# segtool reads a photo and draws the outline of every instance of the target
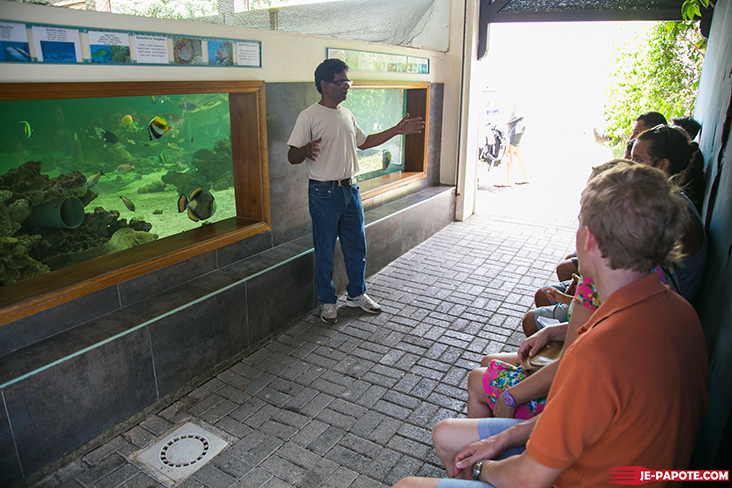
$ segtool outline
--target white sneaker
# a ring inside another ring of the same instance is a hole
[[[380,313],[382,309],[377,303],[366,294],[365,293],[355,298],[348,297],[346,302],[347,306],[352,307],[359,307],[364,311],[369,313],[376,314]]]
[[[320,315],[322,321],[328,324],[335,324],[338,318],[337,313],[337,306],[336,302],[331,304],[323,304],[322,306],[321,317]]]

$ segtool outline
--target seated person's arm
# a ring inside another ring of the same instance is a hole
[[[563,470],[547,467],[533,459],[527,451],[521,454],[498,461],[487,461],[483,464],[479,478],[480,480],[502,488],[551,487]]]
[[[704,235],[705,231],[703,226],[696,218],[692,217],[689,221],[680,238],[682,252],[685,257],[693,257],[702,249],[704,241]]]
[[[561,331],[565,332],[563,348],[559,359],[541,369],[517,384],[509,388],[509,392],[518,404],[523,404],[547,396],[550,388],[559,366],[561,359],[566,351],[578,337],[577,330],[584,325],[593,313],[593,311],[583,306],[575,306],[569,324],[562,324],[545,328],[525,340],[519,350],[519,359],[521,359],[532,350],[526,345],[531,343],[531,339],[542,333],[554,336]],[[494,407],[494,416],[499,417],[512,418],[515,410],[506,406],[500,397]],[[535,350],[536,352],[547,343],[545,342]],[[562,340],[553,337],[547,340]]]
[[[507,450],[513,447],[519,447],[523,446],[527,443],[530,436],[539,417],[535,417],[515,425],[494,436],[469,444],[460,451],[455,458],[453,472],[450,477],[457,477],[463,470],[472,469],[473,465],[478,462],[497,458]]]

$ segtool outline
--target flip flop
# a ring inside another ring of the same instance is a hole
[[[508,188],[512,186],[509,184],[495,184],[494,187],[501,188]]]
[[[531,183],[528,181],[520,181],[522,182],[517,182],[514,184],[519,185],[523,185]]]

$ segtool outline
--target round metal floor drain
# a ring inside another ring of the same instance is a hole
[[[181,468],[190,466],[198,462],[204,458],[209,450],[209,441],[202,435],[193,433],[179,435],[171,439],[161,448],[159,456],[161,462],[168,467]]]

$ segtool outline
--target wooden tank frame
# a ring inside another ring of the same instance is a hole
[[[0,326],[40,312],[127,280],[248,238],[271,229],[264,81],[182,81],[177,82],[89,82],[55,83],[16,83],[0,84],[0,101],[10,101],[151,96],[189,94],[226,93],[229,97],[236,217],[230,218],[109,255],[97,258],[3,287],[0,293]]]

